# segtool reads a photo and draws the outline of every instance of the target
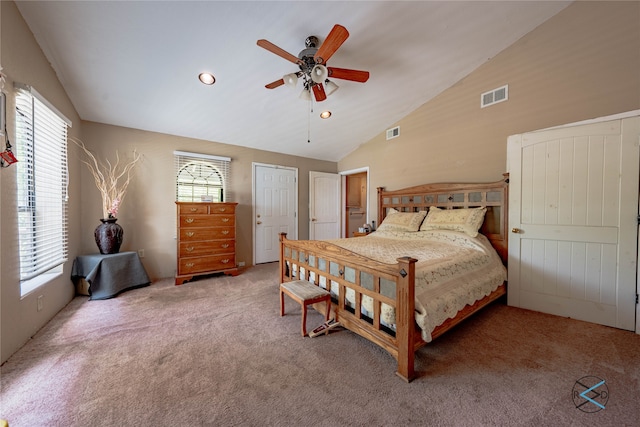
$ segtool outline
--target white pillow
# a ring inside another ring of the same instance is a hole
[[[378,230],[389,231],[405,231],[414,232],[418,231],[422,222],[427,214],[427,211],[411,212],[400,212],[395,209],[391,208],[381,224],[378,228]]]
[[[483,223],[486,211],[486,207],[478,208],[450,209],[442,209],[432,206],[429,210],[428,214],[420,227],[420,231],[437,230],[445,230],[462,231],[472,237],[476,237],[480,228]]]

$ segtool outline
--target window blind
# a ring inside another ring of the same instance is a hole
[[[180,151],[174,151],[175,168],[176,178],[176,201],[190,202],[208,199],[214,202],[228,201],[232,201],[232,196],[229,191],[230,158],[203,154]]]
[[[21,281],[29,280],[64,263],[68,256],[68,224],[67,220],[68,202],[67,186],[68,182],[67,153],[67,126],[71,123],[58,112],[51,109],[49,104],[31,88],[26,86],[18,88],[16,98],[16,151],[18,159],[17,168],[17,184],[20,276]]]

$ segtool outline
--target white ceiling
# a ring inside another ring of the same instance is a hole
[[[81,118],[85,120],[333,161],[340,159],[446,89],[568,5],[561,1],[470,1],[317,1],[302,1],[150,1],[16,2],[23,16],[52,65]],[[328,62],[329,66],[370,71],[370,79],[366,84],[335,79],[340,89],[323,102],[315,104],[311,115],[308,101],[299,100],[300,84],[295,92],[284,86],[268,91],[264,85],[297,70],[297,66],[255,45],[263,37],[297,57],[308,35],[317,35],[322,42],[335,23],[346,27],[351,35]],[[212,86],[201,85],[196,76],[203,71],[213,72],[218,81]],[[327,108],[334,114],[329,120],[321,120],[318,113]],[[311,143],[306,142],[310,127]]]

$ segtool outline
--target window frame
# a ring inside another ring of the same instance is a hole
[[[17,167],[16,206],[18,221],[18,253],[20,284],[21,298],[63,273],[63,264],[68,260],[68,186],[69,176],[67,159],[68,130],[73,124],[33,88],[26,85],[16,84],[16,139]]]
[[[226,157],[180,151],[174,151],[175,161],[175,181],[176,187],[175,200],[181,202],[197,202],[206,201],[217,202],[230,201],[231,199],[229,192],[230,158]],[[190,173],[193,178],[192,182],[188,183],[186,178],[181,183],[181,175]],[[196,175],[193,171],[188,171],[188,168],[195,168],[199,169]],[[202,171],[208,168],[211,173],[203,175]],[[181,189],[190,188],[186,195]],[[210,179],[210,177],[218,175],[216,179]]]

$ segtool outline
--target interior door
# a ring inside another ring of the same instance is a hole
[[[337,174],[311,171],[309,177],[309,198],[310,202],[309,221],[309,239],[314,240],[320,240],[338,238],[340,237],[340,176]]]
[[[346,175],[346,184],[345,182],[346,192],[345,226],[346,237],[352,237],[367,221],[367,205],[368,201],[367,192],[367,172],[361,172],[361,173]]]
[[[297,239],[297,194],[298,190],[297,183],[297,169],[271,165],[254,164],[254,210],[253,214],[254,258],[256,264],[278,261],[279,257],[279,236],[280,232],[286,232],[289,239]]]
[[[636,274],[637,265],[639,150],[640,118],[635,117],[511,136],[508,142],[508,159],[510,176],[509,221],[512,228],[509,238],[509,275],[508,304],[516,306],[634,331],[635,323]]]

